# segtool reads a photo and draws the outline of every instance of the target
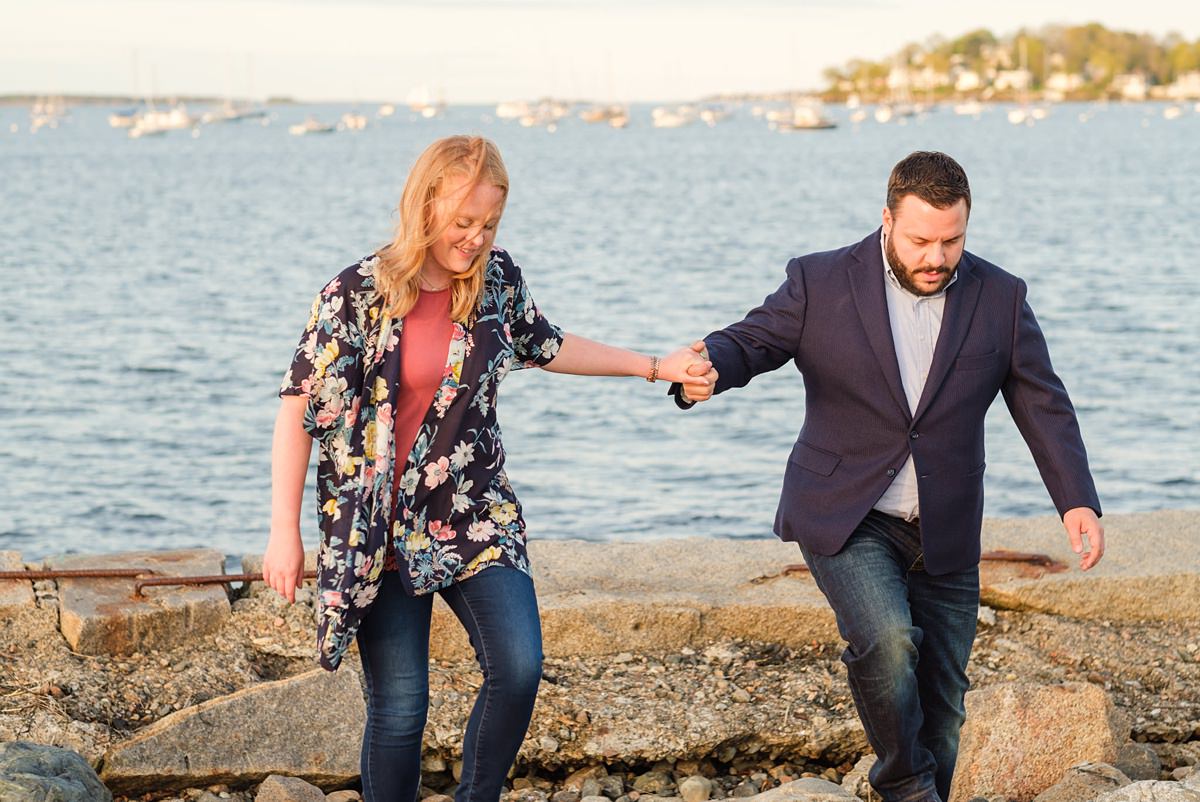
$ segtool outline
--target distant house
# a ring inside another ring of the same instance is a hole
[[[1110,86],[1112,91],[1119,95],[1123,100],[1144,100],[1148,93],[1148,86],[1144,76],[1137,73],[1115,75]]]
[[[1026,91],[1032,87],[1032,73],[1026,69],[1017,69],[1015,70],[1002,70],[997,72],[993,85],[997,91],[1011,90],[1016,91]]]
[[[1084,78],[1080,73],[1054,72],[1046,79],[1046,89],[1056,92],[1064,94],[1079,90],[1084,84]]]
[[[978,91],[983,85],[983,81],[979,73],[973,70],[966,69],[959,72],[955,78],[954,83],[955,92],[969,92]]]
[[[1200,71],[1192,71],[1179,76],[1174,82],[1167,87],[1167,97],[1178,100],[1193,99],[1200,99]]]

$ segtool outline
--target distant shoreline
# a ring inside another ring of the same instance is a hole
[[[290,97],[272,97],[262,100],[201,95],[193,96],[182,95],[158,96],[150,98],[121,95],[68,95],[44,94],[0,94],[0,107],[32,105],[49,97],[74,106],[138,106],[147,102],[167,106],[177,103],[213,105],[227,103],[274,106],[317,105],[332,105],[371,106],[390,104],[398,107],[406,105],[402,101],[371,99],[301,99]],[[846,93],[806,92],[797,90],[788,92],[729,94],[709,96],[691,100],[657,100],[635,101],[627,105],[694,104],[792,103],[817,97],[832,105],[840,105],[846,101]],[[1190,103],[1197,99],[1186,99],[1149,97],[1138,99],[1114,98],[1068,98],[1052,101],[1030,96],[1028,103],[1089,103],[1102,102],[1125,103]],[[950,104],[974,100],[986,105],[1024,102],[1014,93],[1003,93],[986,99],[963,96],[940,96],[921,102],[925,105]],[[487,107],[497,105],[497,101],[471,103],[447,103],[448,107]],[[887,98],[860,97],[861,105],[872,105],[895,102]],[[584,99],[558,101],[573,105],[592,105],[599,101]]]

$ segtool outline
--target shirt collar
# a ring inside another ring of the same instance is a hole
[[[934,294],[921,296],[911,292],[901,285],[889,263],[886,250],[886,234],[881,230],[880,241],[882,261],[885,271],[886,280],[895,288],[915,300],[934,299],[943,297],[950,286],[957,282],[960,273],[956,269],[947,285]]]

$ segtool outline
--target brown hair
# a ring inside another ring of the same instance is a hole
[[[933,151],[918,151],[912,153],[895,165],[888,180],[887,193],[887,206],[893,217],[897,214],[898,206],[905,196],[912,194],[939,210],[949,208],[961,200],[965,200],[968,216],[971,208],[971,192],[965,171],[953,158],[944,153]]]
[[[468,187],[483,184],[497,187],[504,192],[500,212],[509,192],[508,176],[497,146],[483,137],[458,135],[437,140],[420,155],[409,173],[398,208],[399,220],[393,241],[376,252],[380,262],[376,279],[377,286],[384,300],[384,313],[394,319],[402,318],[415,305],[420,289],[420,275],[428,250],[452,219],[450,214],[438,225],[437,207],[448,179],[466,178]],[[451,282],[451,319],[464,323],[477,307],[483,292],[485,267],[491,255],[481,250],[466,273],[454,276]]]

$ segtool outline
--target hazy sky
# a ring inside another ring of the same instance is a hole
[[[866,0],[747,0],[496,0],[392,1],[275,0],[0,0],[0,94],[20,92],[290,95],[300,99],[403,100],[415,86],[426,85],[453,104],[545,96],[631,100],[688,99],[715,92],[822,87],[821,70],[856,57],[880,59],[907,43],[938,34],[953,36],[981,26],[1003,35],[1028,24],[1100,22],[1112,28],[1163,34],[1175,30],[1191,40],[1200,39],[1200,3],[1175,0],[1008,0],[1001,2]]]

